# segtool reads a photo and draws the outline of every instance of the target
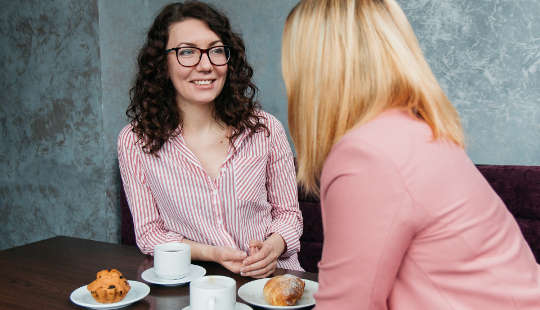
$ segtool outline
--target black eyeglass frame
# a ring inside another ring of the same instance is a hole
[[[167,54],[173,51],[175,51],[177,60],[180,65],[186,67],[193,67],[197,66],[200,62],[202,58],[203,55],[206,54],[211,64],[215,66],[223,66],[227,64],[229,62],[230,58],[230,49],[228,46],[224,45],[219,45],[221,46],[213,46],[209,48],[205,49],[202,49],[197,47],[191,46],[187,46],[177,47],[165,50],[165,54]],[[193,65],[188,66],[181,63],[179,58],[178,55],[179,50],[185,48],[191,48],[196,49],[200,51],[199,60]],[[216,64],[212,61],[210,56],[209,51],[216,48],[223,48],[226,52],[227,59],[225,63],[223,64]]]

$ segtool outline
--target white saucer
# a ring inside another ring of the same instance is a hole
[[[129,284],[131,288],[125,297],[121,301],[114,303],[105,304],[97,302],[92,296],[86,285],[76,289],[72,292],[70,296],[70,300],[77,305],[91,309],[116,309],[124,307],[142,299],[148,295],[150,291],[150,287],[144,283],[136,281],[128,280]]]
[[[206,274],[206,270],[202,267],[197,265],[191,264],[189,273],[183,277],[179,279],[164,279],[157,276],[155,272],[153,267],[146,270],[141,274],[142,279],[149,283],[161,285],[166,286],[175,286],[184,284],[199,278]]]
[[[251,310],[253,309],[249,306],[245,304],[238,302],[237,302],[234,310]],[[190,310],[190,306],[186,306],[188,307],[185,307],[181,310]]]
[[[263,290],[264,286],[269,279],[268,277],[263,279],[253,280],[241,286],[238,290],[238,296],[248,303],[252,305],[269,309],[297,309],[315,305],[315,300],[313,296],[318,291],[318,282],[305,279],[302,279],[305,283],[304,293],[294,306],[274,306],[267,303],[263,295]]]

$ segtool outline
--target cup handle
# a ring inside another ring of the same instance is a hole
[[[211,310],[215,310],[215,297],[211,297],[208,302],[208,308],[206,309]]]

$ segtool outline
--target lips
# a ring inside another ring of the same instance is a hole
[[[190,82],[193,83],[196,85],[200,86],[204,86],[212,84],[215,80],[213,79],[207,79],[203,80],[194,80]]]

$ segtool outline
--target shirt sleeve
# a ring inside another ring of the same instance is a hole
[[[267,180],[266,184],[268,200],[272,207],[272,223],[268,232],[268,236],[274,233],[280,234],[283,238],[287,248],[281,257],[288,257],[300,251],[300,238],[303,228],[303,221],[301,212],[299,208],[298,195],[294,162],[294,158],[283,127],[277,119],[271,117],[269,129],[271,133],[271,138],[272,142],[267,170]]]
[[[316,310],[387,309],[387,301],[398,273],[401,262],[414,236],[413,205],[412,200],[400,174],[392,161],[386,158],[372,146],[361,143],[345,144],[335,147],[324,166],[321,182],[321,196],[324,239],[322,258],[319,264],[319,290],[316,294]]]
[[[146,182],[145,175],[143,169],[144,166],[141,160],[142,150],[138,144],[136,135],[131,130],[131,126],[127,126],[120,132],[117,145],[119,166],[125,192],[129,207],[133,218],[136,241],[137,245],[142,253],[153,255],[154,246],[158,244],[175,241],[183,241],[183,236],[177,233],[166,230],[152,193]]]

